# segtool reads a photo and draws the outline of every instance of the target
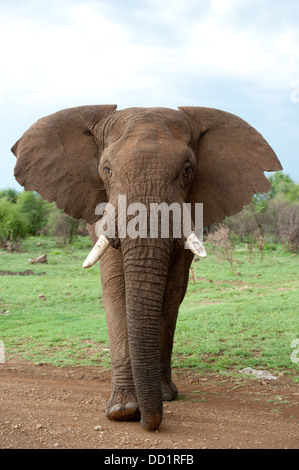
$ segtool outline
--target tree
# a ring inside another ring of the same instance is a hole
[[[273,198],[269,203],[264,215],[264,222],[267,227],[268,225],[268,232],[272,234],[273,238],[276,242],[281,242],[282,246],[289,252],[296,253],[299,251],[299,201],[291,203],[291,202],[281,200],[278,198]]]
[[[46,226],[44,230],[46,234],[57,237],[62,245],[71,244],[75,235],[79,234],[83,235],[87,235],[86,225],[85,221],[81,220],[77,220],[72,217],[65,214],[62,210],[58,210],[56,206],[52,204],[49,214]]]
[[[12,202],[5,198],[0,198],[0,242],[1,246],[6,246],[7,242],[14,241],[24,238],[28,232],[28,225],[26,217],[20,212],[18,205]]]
[[[18,191],[14,189],[10,188],[9,189],[1,190],[0,193],[0,200],[1,198],[5,198],[9,201],[15,203],[17,202],[17,199]]]
[[[238,236],[240,240],[250,244],[254,243],[258,240],[263,240],[267,238],[281,243],[288,251],[294,252],[298,252],[299,248],[299,185],[292,180],[289,175],[286,175],[281,172],[276,172],[268,178],[272,186],[270,191],[265,194],[255,194],[252,199],[251,203],[239,213],[225,220],[231,231]]]
[[[49,203],[43,200],[37,193],[26,191],[18,194],[17,199],[17,204],[22,214],[26,217],[28,226],[28,234],[33,235],[38,235],[42,229],[46,226],[47,221],[47,217],[49,210]]]
[[[283,201],[294,202],[299,200],[299,185],[292,180],[289,175],[286,175],[281,172],[276,172],[268,178],[272,186],[270,191],[268,194],[268,200],[273,199],[279,199]]]

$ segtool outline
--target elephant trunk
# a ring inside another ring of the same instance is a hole
[[[137,239],[135,240],[124,240],[122,246],[124,261],[124,269],[126,284],[126,299],[128,335],[132,369],[133,376],[137,398],[141,413],[141,423],[146,430],[155,430],[161,424],[163,408],[159,356],[159,328],[170,256],[170,241],[152,240]]]

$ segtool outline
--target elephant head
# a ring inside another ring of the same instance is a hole
[[[120,217],[118,210],[118,195],[126,195],[127,203],[141,202],[147,209],[151,203],[203,203],[203,226],[209,225],[242,210],[256,192],[263,193],[270,189],[270,185],[263,172],[281,170],[281,166],[273,150],[257,131],[237,116],[215,109],[199,107],[181,107],[176,110],[165,108],[131,108],[118,111],[112,106],[85,106],[61,111],[37,121],[11,149],[17,157],[15,177],[26,190],[36,191],[48,201],[55,201],[57,206],[73,217],[85,219],[88,224],[95,224],[99,218],[94,209],[102,202],[108,202],[116,208],[116,218]],[[106,250],[117,250],[121,255],[124,280],[124,300],[131,369],[143,426],[148,429],[156,429],[162,418],[162,399],[161,378],[164,368],[161,358],[163,352],[160,346],[161,314],[165,309],[165,294],[171,270],[175,270],[175,260],[185,247],[180,239],[158,237],[153,239],[148,234],[143,238],[120,237],[117,232],[114,237],[100,237],[86,266],[100,258]],[[186,288],[186,277],[192,256],[183,264],[185,268],[176,270],[176,281],[181,290],[178,305],[184,296]],[[196,239],[188,245],[195,250],[203,250]],[[169,342],[172,349],[172,337]]]

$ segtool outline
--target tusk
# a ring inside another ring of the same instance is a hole
[[[83,268],[88,268],[94,265],[102,256],[108,248],[110,244],[106,237],[104,235],[100,235],[100,236],[96,243],[83,264]]]
[[[199,257],[206,257],[206,253],[205,249],[202,244],[197,237],[194,232],[192,232],[187,239],[185,243],[185,248],[189,249],[193,252],[192,253]]]

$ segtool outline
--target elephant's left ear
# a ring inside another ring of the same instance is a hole
[[[191,203],[203,203],[204,226],[217,222],[242,210],[245,205],[249,204],[254,193],[264,193],[270,190],[271,186],[263,171],[277,171],[283,169],[273,150],[261,135],[252,127],[242,119],[232,114],[216,109],[200,107],[179,107],[179,111],[187,114],[190,119],[194,134],[195,150],[198,161],[198,168],[189,198]]]
[[[36,191],[45,199],[51,202],[55,201],[58,208],[62,209],[71,216],[84,219],[92,225],[99,217],[95,215],[95,207],[106,199],[104,185],[97,171],[96,161],[99,156],[99,148],[101,144],[94,133],[97,125],[103,123],[108,116],[116,110],[116,105],[95,105],[93,106],[84,106],[63,110],[38,120],[19,140],[12,148],[17,160],[14,172],[17,181],[27,190]]]

